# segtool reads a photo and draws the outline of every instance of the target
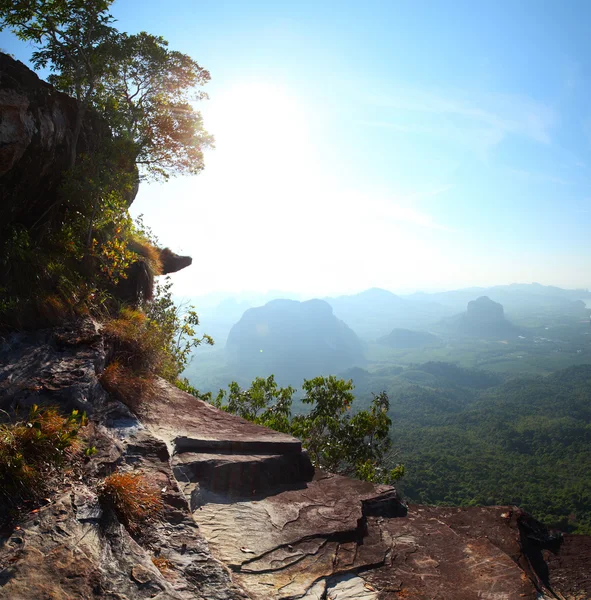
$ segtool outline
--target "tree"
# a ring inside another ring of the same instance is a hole
[[[144,308],[145,313],[152,327],[158,331],[158,337],[165,359],[159,369],[159,375],[170,381],[175,381],[190,360],[191,351],[203,343],[210,345],[214,344],[213,340],[209,335],[205,334],[199,337],[195,328],[199,326],[199,318],[193,306],[178,305],[173,301],[171,292],[172,284],[170,277],[166,277],[165,282],[157,285],[155,299],[151,302],[146,302]]]
[[[229,383],[229,393],[222,389],[213,400],[211,394],[201,395],[185,381],[181,388],[211,402],[217,407],[253,422],[300,438],[314,465],[323,469],[374,482],[393,483],[404,475],[404,468],[401,464],[390,469],[392,461],[390,432],[391,420],[388,416],[389,402],[386,392],[375,395],[369,409],[354,413],[350,410],[354,401],[353,383],[333,376],[305,380],[302,387],[305,395],[301,402],[311,407],[309,413],[292,417],[291,411],[295,389],[291,387],[279,388],[273,376],[266,378],[256,378],[248,390],[244,390],[235,382]]]
[[[242,390],[236,382],[229,383],[229,393],[221,389],[213,403],[217,407],[237,415],[247,420],[288,434],[291,430],[291,411],[293,394],[297,391],[290,386],[286,388],[279,388],[272,374],[267,378],[256,378],[248,390]],[[227,404],[223,403],[227,397]]]
[[[96,106],[106,117],[115,135],[133,142],[136,148],[136,161],[144,173],[155,178],[167,179],[171,174],[198,174],[203,168],[203,149],[213,146],[213,138],[204,130],[201,114],[193,108],[193,102],[208,97],[202,92],[192,92],[198,87],[205,85],[210,79],[210,74],[188,55],[168,49],[168,42],[161,37],[142,32],[136,35],[119,34],[108,41],[106,55],[110,56],[110,64],[95,98]]]

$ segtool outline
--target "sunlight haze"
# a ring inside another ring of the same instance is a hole
[[[208,130],[216,137],[216,148],[207,153],[205,171],[198,176],[142,185],[131,210],[134,217],[142,213],[163,244],[195,258],[193,267],[174,276],[177,294],[196,295],[219,291],[284,289],[308,296],[356,292],[373,286],[399,291],[448,289],[469,286],[533,281],[573,288],[591,286],[587,257],[591,248],[588,232],[591,213],[591,109],[589,103],[591,68],[588,28],[591,6],[583,0],[562,5],[550,2],[308,2],[292,3],[173,0],[164,7],[155,1],[118,0],[112,9],[121,29],[133,32],[144,30],[164,35],[172,48],[190,54],[211,72],[208,100],[198,103]],[[30,50],[3,32],[2,47],[25,61]]]

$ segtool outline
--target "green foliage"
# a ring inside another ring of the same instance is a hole
[[[89,458],[95,455],[98,451],[96,447],[94,446],[88,446],[90,447],[86,447],[84,451],[84,455],[88,458]]]
[[[237,415],[247,420],[288,434],[291,430],[291,415],[292,397],[296,390],[292,387],[282,388],[278,387],[273,375],[266,378],[256,378],[248,390],[242,390],[236,382],[229,384],[229,394],[224,390],[220,390],[213,403],[217,407]]]
[[[8,503],[17,503],[22,499],[39,497],[45,490],[50,476],[58,469],[64,467],[80,449],[79,429],[87,424],[87,416],[74,409],[68,416],[60,415],[56,408],[42,408],[33,404],[26,419],[8,424],[0,424],[0,493]]]
[[[204,343],[212,346],[214,342],[210,335],[205,334],[199,337],[195,328],[199,326],[199,317],[194,307],[175,303],[172,297],[172,282],[168,276],[164,281],[164,283],[157,283],[155,299],[145,305],[145,312],[151,327],[156,328],[160,337],[165,357],[157,371],[159,375],[170,381],[175,381],[186,366],[190,360],[193,349]]]
[[[458,369],[454,365],[428,363],[413,366],[413,371],[423,370],[434,378],[425,385],[409,384],[403,376],[386,378],[372,373],[358,385],[358,400],[363,404],[369,402],[370,390],[378,385],[386,387],[390,398],[391,434],[401,448],[400,457],[408,472],[401,484],[402,491],[410,501],[423,504],[466,505],[516,504],[546,524],[577,533],[591,533],[591,408],[589,402],[591,383],[591,365],[582,365],[559,371],[547,377],[516,378],[503,382],[477,370]]]
[[[168,42],[161,37],[142,32],[136,35],[118,34],[109,40],[106,52],[109,57],[109,66],[95,97],[95,107],[106,117],[116,137],[132,141],[136,148],[136,162],[146,174],[163,180],[176,173],[197,174],[203,169],[203,149],[213,145],[213,138],[204,131],[201,115],[194,108],[192,102],[207,97],[201,92],[190,95],[189,91],[208,83],[210,74],[188,55],[168,49]]]
[[[303,384],[304,396],[303,403],[311,407],[308,413],[292,417],[291,410],[295,388],[279,388],[273,376],[266,378],[256,378],[248,390],[242,390],[236,382],[230,383],[228,394],[222,389],[215,399],[207,398],[217,407],[256,423],[300,438],[314,465],[328,471],[341,473],[374,482],[393,483],[404,475],[404,467],[400,465],[390,469],[386,467],[392,460],[389,432],[391,421],[387,414],[389,403],[387,395],[383,392],[374,397],[369,409],[352,413],[351,409],[354,399],[352,382],[339,379],[333,376],[305,380]],[[200,397],[199,392],[185,383],[183,388]]]

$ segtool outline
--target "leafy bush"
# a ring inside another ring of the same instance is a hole
[[[392,484],[403,476],[405,468],[401,465],[393,466],[390,434],[391,421],[388,416],[389,402],[386,392],[375,395],[369,409],[352,413],[351,408],[354,400],[352,380],[346,381],[332,376],[303,381],[305,395],[302,402],[311,406],[308,414],[292,417],[291,412],[293,397],[296,390],[291,387],[279,388],[273,376],[255,379],[249,390],[242,390],[236,382],[229,383],[229,393],[222,389],[214,400],[210,395],[201,395],[186,382],[180,384],[181,389],[212,402],[217,407],[253,422],[298,437],[309,454],[313,465],[326,470],[344,474],[368,481]]]
[[[53,473],[73,459],[82,450],[82,443],[79,437],[79,430],[87,424],[85,413],[81,415],[75,410],[68,416],[61,415],[56,408],[41,408],[34,404],[29,413],[27,419],[8,424],[0,424],[0,492],[8,502],[14,503],[24,498],[39,497],[45,490]]]
[[[113,345],[113,360],[101,377],[101,382],[106,390],[137,412],[143,402],[154,393],[154,377],[157,375],[174,382],[189,360],[190,350],[203,342],[214,343],[209,336],[196,337],[194,327],[199,323],[197,314],[191,309],[182,314],[182,307],[175,306],[170,291],[171,284],[168,280],[164,285],[158,287],[157,296],[154,302],[146,303],[145,310],[123,307],[117,317],[105,320],[103,329],[107,339]]]
[[[196,332],[196,327],[200,325],[198,315],[193,306],[180,304],[176,305],[172,297],[172,282],[168,276],[163,282],[156,285],[155,299],[145,306],[146,314],[150,321],[158,326],[165,351],[166,359],[157,371],[158,375],[174,383],[190,361],[192,350],[202,344],[214,345],[214,341],[209,335],[205,334],[199,337]]]
[[[136,471],[121,472],[117,471],[106,478],[100,489],[100,499],[103,504],[113,509],[123,524],[133,532],[139,532],[141,525],[152,519],[156,518],[163,508],[161,493],[158,487],[149,481],[143,473]]]

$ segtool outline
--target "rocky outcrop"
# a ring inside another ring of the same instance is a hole
[[[0,534],[0,599],[13,600],[91,598],[134,599],[138,598],[243,600],[249,596],[232,583],[229,570],[212,556],[172,472],[170,454],[165,441],[157,438],[123,405],[106,394],[98,382],[98,375],[104,369],[107,353],[101,336],[95,325],[88,321],[83,328],[66,328],[27,335],[19,334],[6,340],[0,354],[0,408],[10,414],[34,404],[58,405],[66,409],[76,407],[86,410],[92,419],[88,436],[99,452],[77,477],[57,481],[47,505],[39,507]],[[134,538],[109,510],[103,510],[97,499],[97,484],[115,468],[139,469],[162,491],[163,509],[160,519],[142,532],[141,539]],[[160,573],[152,559],[165,558],[167,569]]]
[[[97,381],[109,355],[99,330],[90,320],[79,326],[11,336],[0,350],[0,408],[4,416],[34,403],[84,408],[92,416],[87,435],[99,452],[75,473],[55,481],[53,493],[11,527],[0,531],[0,599],[20,600],[85,598],[135,599],[139,598],[225,600],[309,600],[476,599],[512,600],[550,598],[580,600],[591,597],[588,566],[591,555],[591,538],[583,536],[554,536],[516,507],[457,508],[406,506],[393,489],[314,470],[298,439],[257,426],[221,411],[161,381],[140,420],[107,394]],[[97,498],[97,487],[104,476],[116,468],[140,470],[160,488],[164,505],[160,518],[139,533],[129,532]]]
[[[0,244],[14,235],[13,226],[24,229],[32,240],[40,239],[52,227],[58,231],[67,219],[67,211],[76,212],[75,202],[79,196],[64,203],[60,190],[68,170],[73,144],[73,131],[79,109],[76,101],[42,80],[22,63],[0,52]],[[84,155],[93,155],[112,137],[109,125],[90,109],[85,115],[76,147],[77,166]],[[122,279],[119,287],[110,291],[126,302],[135,303],[141,298],[151,298],[153,283],[153,275],[144,260],[139,260],[129,269],[127,279]],[[128,205],[132,203],[138,190],[139,176],[133,155],[119,153],[110,163],[112,169],[128,174],[134,184],[123,192]],[[173,273],[190,265],[193,260],[188,256],[179,256],[166,247],[158,252],[163,274]],[[11,264],[5,264],[0,270],[0,288],[11,289]]]
[[[75,121],[78,108],[75,100],[56,90],[24,65],[5,54],[0,53],[0,199],[0,224],[4,227],[12,223],[19,223],[28,229],[43,217],[56,201],[58,190],[69,163]],[[78,155],[93,152],[110,133],[108,125],[89,112],[84,121],[77,146]]]

